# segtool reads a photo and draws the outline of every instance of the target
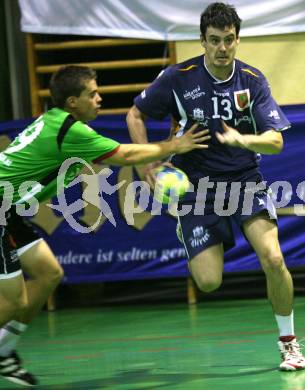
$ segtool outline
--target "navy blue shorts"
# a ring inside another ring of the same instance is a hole
[[[4,226],[0,225],[0,279],[10,278],[21,274],[21,267],[17,251],[29,244],[40,239],[40,237],[31,224],[24,218],[18,215],[17,214],[15,208],[11,208],[7,213],[6,217],[7,225]]]
[[[214,245],[223,243],[225,251],[236,245],[232,227],[233,220],[242,229],[243,223],[255,215],[264,212],[273,220],[277,221],[276,212],[271,195],[271,191],[263,180],[261,174],[256,171],[251,171],[235,176],[234,181],[217,181],[211,178],[205,178],[205,183],[209,179],[209,183],[214,183],[213,188],[208,188],[205,193],[202,189],[195,192],[196,199],[180,201],[179,206],[178,217],[181,227],[185,249],[189,259],[191,259],[204,250]],[[187,207],[192,211],[186,212]]]

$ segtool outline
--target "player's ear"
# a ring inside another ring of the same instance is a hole
[[[206,41],[203,35],[201,33],[200,38],[201,45],[202,45],[205,50],[206,48]]]
[[[76,106],[77,101],[77,97],[75,96],[69,96],[66,101],[66,106],[73,108],[77,107]]]

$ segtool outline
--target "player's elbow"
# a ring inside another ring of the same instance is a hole
[[[274,142],[274,154],[280,154],[282,152],[284,144],[283,141],[282,137],[277,139]]]
[[[135,121],[142,120],[142,121],[145,119],[143,115],[135,105],[133,105],[129,110],[126,116],[126,121],[129,128],[132,128],[132,126]]]
[[[134,118],[133,107],[135,106],[131,107],[127,113],[126,118],[126,122],[128,126],[129,129],[130,127],[130,126],[134,120]]]
[[[284,144],[282,135],[281,133],[274,130],[272,130],[265,133],[266,138],[267,154],[280,154],[283,149],[283,144]]]
[[[120,147],[119,151],[114,155],[111,161],[113,163],[117,165],[125,166],[129,166],[136,165],[140,163],[144,160],[144,153],[139,150],[141,146],[136,144],[121,144]]]

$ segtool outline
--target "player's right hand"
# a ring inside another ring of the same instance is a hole
[[[176,150],[176,154],[180,154],[188,152],[194,149],[206,149],[209,147],[208,142],[211,138],[209,134],[209,129],[197,131],[200,124],[196,123],[180,137],[175,139],[177,143]]]
[[[157,168],[162,165],[170,167],[173,167],[172,163],[160,161],[156,161],[145,165],[136,167],[137,168],[137,172],[141,180],[143,180],[147,182],[152,190],[154,190],[156,179],[155,172],[156,168]]]

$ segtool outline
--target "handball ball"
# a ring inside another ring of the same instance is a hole
[[[161,166],[155,169],[156,182],[155,187],[154,196],[157,201],[164,204],[169,204],[170,202],[177,201],[183,198],[188,189],[190,185],[187,175],[183,171],[179,169],[165,166]]]

